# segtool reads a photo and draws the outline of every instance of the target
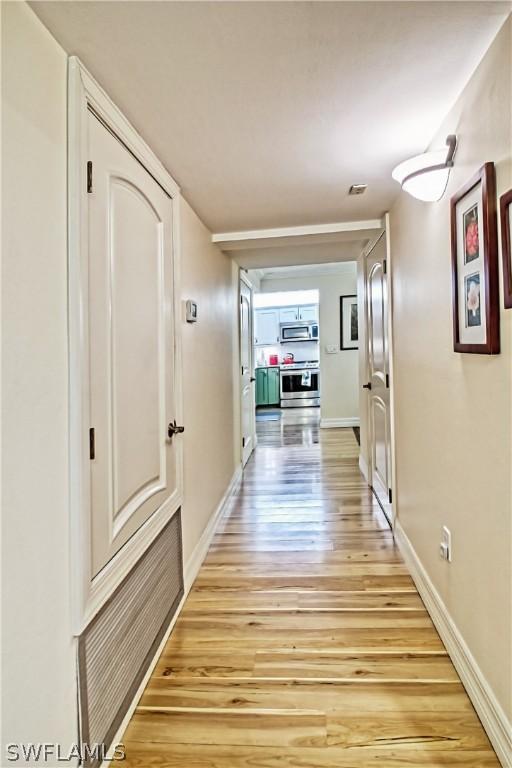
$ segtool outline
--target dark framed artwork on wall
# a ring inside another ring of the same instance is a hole
[[[502,247],[503,271],[504,297],[504,304],[505,308],[512,308],[512,252],[511,243],[512,221],[512,189],[500,197],[500,214]]]
[[[493,163],[487,163],[451,198],[452,297],[454,348],[456,352],[479,354],[495,354],[500,352],[499,310],[499,291],[495,170]]]
[[[357,295],[340,296],[340,350],[359,349],[358,326],[358,314]]]

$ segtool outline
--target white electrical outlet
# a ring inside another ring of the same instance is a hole
[[[449,529],[445,526],[443,526],[442,533],[442,539],[440,545],[440,557],[448,562],[452,562],[452,550],[451,533]]]
[[[338,347],[337,345],[326,345],[325,349],[327,354],[335,354],[337,353],[339,348]]]

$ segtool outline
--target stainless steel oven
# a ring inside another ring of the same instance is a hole
[[[280,404],[282,408],[295,407],[320,406],[320,371],[317,363],[295,363],[281,366],[280,373]]]
[[[280,328],[280,337],[281,343],[300,341],[318,341],[319,336],[317,323],[308,321],[299,321],[291,323],[281,323]]]

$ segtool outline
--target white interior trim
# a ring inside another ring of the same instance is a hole
[[[212,242],[219,243],[234,241],[258,240],[274,238],[295,237],[301,237],[310,235],[333,234],[343,232],[356,232],[361,230],[376,229],[382,229],[382,219],[367,220],[348,222],[341,222],[326,224],[309,225],[268,229],[254,230],[212,234]]]
[[[240,420],[239,448],[242,459],[242,468],[246,464],[257,445],[256,422],[256,397],[255,386],[252,387],[252,417],[251,422],[252,436],[252,451],[244,465],[243,426],[243,409],[242,394],[243,390],[242,381],[241,367],[242,351],[241,314],[241,281],[249,289],[251,297],[250,308],[250,334],[251,338],[250,351],[250,357],[251,377],[255,379],[254,321],[254,287],[244,271],[239,268],[238,273],[239,280],[238,285],[237,314],[238,332],[238,374],[239,396]]]
[[[352,427],[356,427],[360,425],[360,421],[359,417],[348,417],[344,418],[321,418],[320,423],[320,428],[329,428]]]
[[[173,264],[176,418],[181,421],[183,411],[182,402],[180,292],[180,275],[179,188],[151,150],[88,72],[77,57],[70,57],[68,63],[68,226],[69,230],[68,261],[70,388],[70,558],[71,606],[72,628],[75,635],[80,633],[116,588],[182,503],[183,456],[181,445],[176,452],[178,484],[178,491],[159,508],[120,550],[97,576],[93,578],[90,555],[91,543],[91,514],[89,480],[88,432],[90,424],[89,412],[88,305],[88,234],[86,172],[88,153],[87,111],[90,106],[95,113],[125,145],[162,187],[171,198],[173,226]]]
[[[385,222],[385,228],[387,263],[388,310],[388,366],[389,380],[390,420],[390,450],[392,502],[390,502],[391,518],[391,525],[393,529],[395,520],[398,514],[398,502],[396,464],[396,444],[395,440],[396,434],[395,426],[396,420],[396,406],[394,382],[395,382],[394,369],[393,302],[393,262],[391,246],[390,229],[390,215],[387,211],[384,218]]]
[[[187,562],[184,568],[184,594],[155,653],[120,726],[112,741],[112,746],[121,743],[123,735],[133,715],[144,690],[160,657],[179,616],[201,566],[206,556],[217,527],[232,496],[237,490],[242,478],[242,469],[239,465],[234,473],[223,497],[209,519],[208,523]],[[112,761],[107,759],[102,764],[101,768],[112,768]]]
[[[393,334],[392,271],[392,261],[390,252],[389,213],[386,213],[384,219],[385,228],[369,244],[362,255],[363,275],[363,297],[365,332],[365,347],[359,347],[363,350],[365,366],[365,380],[370,381],[369,344],[367,258],[384,236],[386,244],[387,283],[388,293],[387,321],[388,337],[388,361],[390,410],[390,456],[391,470],[390,485],[393,496],[393,501],[386,504],[387,510],[386,514],[393,530],[397,512],[396,500],[397,496],[396,488],[395,431],[394,427],[395,413],[393,353],[393,345],[392,338]],[[370,408],[370,399],[367,392],[363,397],[367,426],[366,444],[367,460],[363,464],[365,471],[363,469],[360,455],[360,467],[369,485],[373,486],[373,474],[372,457],[373,453]]]
[[[512,768],[512,726],[482,672],[459,630],[450,615],[440,595],[431,580],[399,521],[395,520],[394,530],[397,543],[422,599],[462,681],[501,763],[504,768]]]

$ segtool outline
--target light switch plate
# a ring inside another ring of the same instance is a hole
[[[186,300],[186,321],[190,323],[197,322],[198,316],[198,310],[197,303],[192,300]]]
[[[339,349],[337,345],[326,345],[325,349],[327,354],[335,354],[337,353]]]
[[[439,549],[441,558],[448,562],[452,562],[452,546],[451,531],[445,526],[443,526],[442,531],[442,538]]]

